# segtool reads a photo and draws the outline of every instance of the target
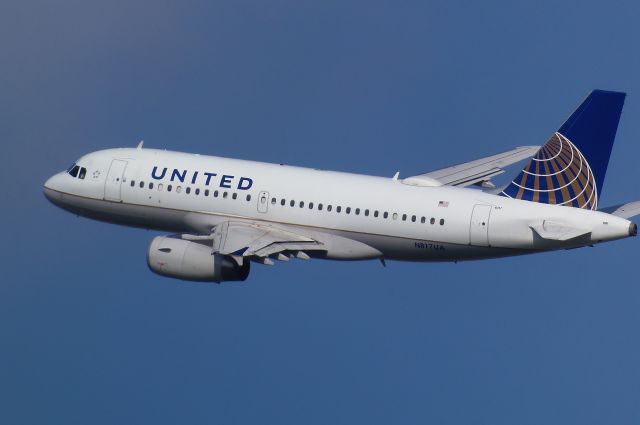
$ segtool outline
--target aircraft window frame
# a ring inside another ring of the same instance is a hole
[[[327,207],[327,211],[330,212],[332,211],[332,206],[330,203]]]
[[[185,192],[186,194],[190,194],[191,190],[191,189],[190,187],[186,187]]]
[[[345,212],[346,214],[350,214],[351,210],[351,207],[346,207]]]
[[[308,208],[311,209],[313,209],[313,204],[314,206],[313,202],[311,202],[308,204]]]
[[[302,208],[304,208],[304,201],[300,201],[299,203],[299,207]]]
[[[374,210],[374,213],[373,215],[376,219],[379,215],[379,211],[378,210]]]
[[[87,170],[86,169],[85,167],[81,167],[79,172],[78,177],[79,179],[84,180],[86,175]]]
[[[295,200],[291,200],[290,203],[290,207],[295,207]]]
[[[272,197],[271,200],[271,205],[276,205],[277,201],[277,198],[276,197]]]
[[[213,195],[214,198],[217,198],[219,196],[219,192],[218,190],[214,190]]]
[[[387,211],[384,211],[383,214],[383,218],[386,219],[388,218],[389,214]]]
[[[364,215],[368,217],[369,215],[369,209],[365,209],[364,214]]]
[[[154,185],[154,183],[153,182],[149,182],[148,184],[148,188],[151,190],[153,189]]]
[[[205,197],[208,197],[210,192],[209,193],[209,189],[205,189],[204,193]]]
[[[421,217],[421,222],[422,224],[426,223],[426,217],[424,216]]]
[[[392,219],[395,220],[399,219],[398,218],[398,213],[393,213],[392,215]]]
[[[157,187],[158,192],[159,191],[162,191],[163,189],[163,183],[159,183]]]
[[[232,194],[232,199],[235,200],[237,199],[237,193],[235,192],[233,193]]]
[[[72,176],[72,177],[77,178],[78,173],[80,169],[80,168],[78,165],[74,164],[74,165],[70,171],[67,172]]]
[[[135,180],[131,180],[130,183],[130,187],[135,187]]]
[[[181,193],[182,191],[182,186],[178,185],[177,187],[176,185],[176,193]]]
[[[200,193],[200,188],[196,188],[194,192],[195,195],[199,195]]]
[[[251,199],[251,196],[252,195],[248,194],[246,196],[246,200],[248,203]]]
[[[402,221],[406,221],[407,219],[407,214],[403,214],[402,217]]]
[[[172,186],[170,183],[167,187],[167,192],[171,192],[172,190]]]
[[[434,225],[436,220],[434,219],[436,218],[432,217],[430,219],[430,224],[433,225]]]
[[[222,197],[225,199],[228,198],[228,193],[227,191],[223,191]]]
[[[73,168],[77,166],[77,163],[73,162],[75,163],[73,163],[67,168],[66,172],[69,173],[71,172]]]
[[[286,204],[286,199],[284,198],[282,198],[280,202],[281,207],[282,206],[285,206]]]
[[[144,188],[145,184],[144,186],[144,181],[140,181],[139,183],[139,187],[142,188]]]
[[[341,206],[337,206],[336,208],[336,212],[339,213],[341,212],[342,208]]]
[[[359,215],[360,213],[360,208],[356,208],[355,211],[355,215]]]
[[[417,215],[412,215],[411,217],[411,221],[414,222],[416,222],[417,217],[415,216]]]
[[[439,223],[441,226],[445,224],[445,222],[444,218],[441,218],[439,222]]]
[[[323,210],[323,205],[324,204],[320,203],[318,205],[318,210],[321,211]]]

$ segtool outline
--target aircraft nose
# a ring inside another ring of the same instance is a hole
[[[56,174],[48,179],[44,184],[43,189],[44,194],[47,199],[52,203],[57,204],[61,199],[62,195],[60,190],[61,188],[61,174]]]
[[[629,226],[629,235],[632,236],[636,236],[637,234],[637,227],[636,223],[631,222]]]

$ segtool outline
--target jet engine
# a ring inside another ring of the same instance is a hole
[[[206,282],[243,281],[247,279],[250,269],[250,264],[247,260],[241,267],[229,256],[213,254],[210,246],[173,237],[160,236],[153,239],[149,247],[147,258],[149,268],[154,272],[164,276],[185,280]]]

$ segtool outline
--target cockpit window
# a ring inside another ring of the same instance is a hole
[[[86,175],[86,171],[87,171],[85,167],[81,167],[79,173],[78,178],[80,179],[84,179]]]
[[[74,165],[68,172],[74,178],[78,176],[78,172],[80,168],[78,165]]]

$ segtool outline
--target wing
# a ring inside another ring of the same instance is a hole
[[[502,168],[520,161],[534,156],[540,148],[540,146],[522,146],[505,152],[438,170],[404,179],[402,183],[420,185],[421,181],[428,182],[434,179],[443,185],[462,186],[462,187],[474,184],[482,184],[490,181],[491,177],[505,172]]]
[[[635,201],[626,204],[603,208],[600,211],[604,212],[620,217],[627,219],[631,218],[635,216],[640,215],[640,201]]]
[[[326,251],[324,244],[308,236],[266,224],[227,221],[215,226],[211,235],[192,235],[184,234],[180,236],[184,239],[193,241],[210,242],[212,246],[212,252],[231,256],[240,266],[247,259],[270,265],[274,263],[271,258],[286,261],[293,257],[304,259],[310,258],[307,253],[312,251],[319,252]]]

